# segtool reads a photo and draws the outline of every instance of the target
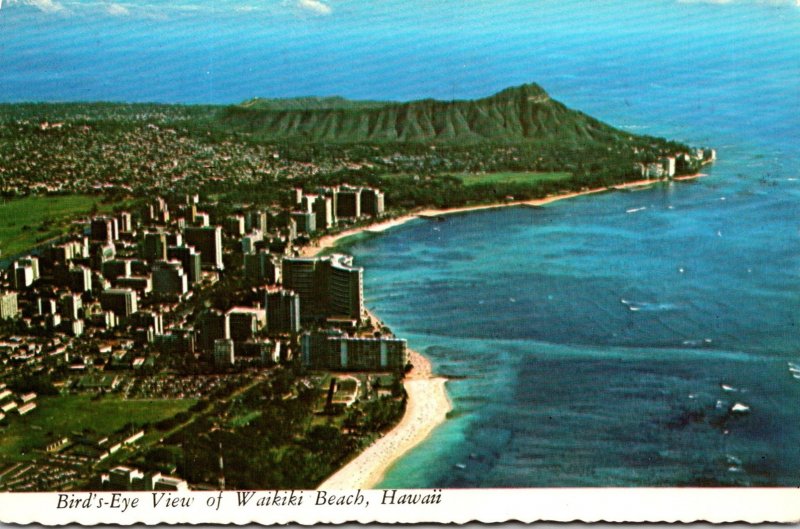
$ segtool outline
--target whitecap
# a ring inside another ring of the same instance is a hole
[[[626,210],[626,213],[631,214],[629,213],[634,213],[645,210],[648,208],[646,207],[640,207],[636,208],[633,208]]]
[[[730,412],[733,413],[749,413],[750,411],[750,407],[744,404],[737,402],[731,407]]]
[[[742,461],[737,457],[733,455],[727,453],[726,458],[727,462],[731,464],[740,465],[742,464]]]
[[[635,311],[658,312],[674,310],[678,308],[677,305],[670,303],[644,302],[635,302],[623,301],[630,311]]]
[[[723,391],[732,392],[738,391],[733,387],[724,383],[720,385]]]

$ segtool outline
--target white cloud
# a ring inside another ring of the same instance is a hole
[[[275,16],[290,14],[310,16],[330,16],[334,10],[327,0],[283,0],[272,4],[268,2],[251,2],[245,3],[238,0],[181,0],[165,2],[131,2],[127,0],[0,0],[0,6],[27,6],[47,14],[72,14],[91,11],[104,13],[108,15],[121,17],[134,15],[149,18],[165,19],[174,14],[199,13],[207,13],[212,14],[218,11],[227,9],[239,13],[261,13]]]
[[[323,16],[330,15],[333,11],[331,7],[327,4],[319,0],[297,0],[297,7],[305,11],[318,15]]]
[[[109,3],[106,7],[106,12],[111,15],[116,16],[127,16],[131,14],[128,8],[120,4],[113,3]]]
[[[55,0],[13,0],[7,3],[10,5],[24,5],[33,7],[45,13],[55,13],[62,12],[66,10],[62,4]]]

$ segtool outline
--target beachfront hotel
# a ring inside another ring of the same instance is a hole
[[[406,340],[393,337],[363,337],[351,336],[335,331],[308,333],[302,335],[301,340],[303,365],[308,368],[326,370],[381,371],[402,371],[409,361],[408,349]]]
[[[385,195],[380,189],[359,186],[341,185],[339,186],[318,188],[315,194],[305,194],[302,189],[297,188],[293,190],[291,199],[296,209],[291,215],[311,214],[315,216],[315,230],[322,230],[331,228],[341,220],[355,220],[365,217],[381,217],[385,212]],[[307,226],[308,221],[300,219],[298,223],[298,230],[302,222]],[[314,230],[306,230],[309,234]]]
[[[324,319],[333,317],[354,319],[360,321],[364,312],[363,301],[363,268],[353,266],[352,257],[339,254],[334,254],[329,256],[309,258],[301,257],[285,257],[282,263],[282,274],[284,287],[297,293],[300,300],[300,315],[302,320]]]

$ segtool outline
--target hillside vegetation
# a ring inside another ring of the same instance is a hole
[[[429,99],[404,103],[357,102],[339,98],[302,98],[294,100],[257,100],[224,109],[217,117],[218,122],[233,130],[250,134],[263,140],[298,140],[346,143],[381,142],[410,142],[471,143],[485,141],[516,142],[535,141],[555,141],[578,144],[633,140],[632,136],[551,99],[543,89],[533,83],[504,90],[490,97],[472,101],[440,101]]]

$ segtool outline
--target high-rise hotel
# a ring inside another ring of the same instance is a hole
[[[364,312],[363,301],[363,268],[353,266],[352,257],[340,254],[334,254],[329,256],[309,258],[297,257],[287,257],[283,259],[282,268],[283,286],[298,294],[300,301],[300,315],[303,320],[333,318],[346,318],[360,321]]]

